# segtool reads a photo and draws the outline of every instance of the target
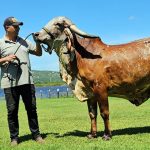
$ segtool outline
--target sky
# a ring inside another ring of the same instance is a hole
[[[0,4],[0,37],[3,37],[5,33],[3,27],[3,23],[6,18],[10,16],[13,16],[25,24],[21,26],[19,35],[24,38],[30,33],[40,31],[49,21],[55,17],[61,16],[65,16],[72,20],[77,27],[86,32],[90,34],[94,34],[99,36],[103,42],[110,45],[126,43],[131,41],[136,40],[143,38],[150,37],[150,0],[85,0],[23,0],[25,1],[18,0],[3,0]],[[50,55],[43,51],[43,55],[40,57],[30,55],[32,70],[40,70],[59,71],[58,58],[54,52]],[[29,40],[33,41],[32,37],[30,37]]]

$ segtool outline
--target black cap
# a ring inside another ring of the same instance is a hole
[[[14,25],[23,25],[23,22],[19,22],[16,18],[12,17],[7,17],[9,18],[6,18],[3,25],[4,27]]]

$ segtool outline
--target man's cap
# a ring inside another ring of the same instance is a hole
[[[15,17],[9,17],[7,18],[6,18],[3,25],[4,27],[14,25],[23,25],[23,22],[19,22]]]

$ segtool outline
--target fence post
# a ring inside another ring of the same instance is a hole
[[[40,90],[40,96],[42,100],[42,90]]]
[[[59,98],[59,89],[57,89],[57,98]]]
[[[50,88],[48,91],[48,97],[50,98],[51,97]]]
[[[67,98],[68,96],[68,87],[67,89]]]

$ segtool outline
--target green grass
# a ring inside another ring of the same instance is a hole
[[[18,146],[12,149],[27,150],[146,150],[150,149],[150,101],[145,102],[145,103],[138,107],[134,106],[129,102],[125,100],[114,98],[109,98],[110,106],[110,119],[112,130],[113,138],[109,141],[103,141],[101,138],[104,129],[102,120],[100,116],[98,116],[98,132],[99,138],[92,140],[88,140],[86,137],[90,129],[90,121],[87,110],[86,103],[82,103],[73,98],[66,98],[62,99],[38,99],[37,102],[39,122],[41,133],[45,140],[45,144],[41,145],[34,142],[31,138],[30,132],[28,128],[28,124],[26,114],[23,103],[20,102],[19,116],[20,128],[20,138],[21,142]],[[8,129],[6,116],[7,116],[5,104],[5,101],[0,101],[0,150],[11,149]]]

